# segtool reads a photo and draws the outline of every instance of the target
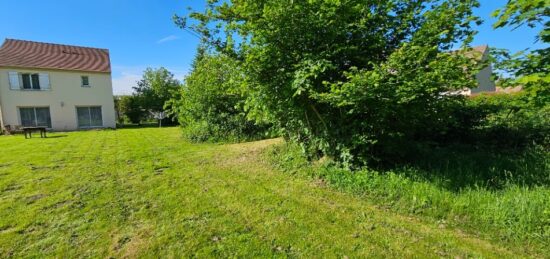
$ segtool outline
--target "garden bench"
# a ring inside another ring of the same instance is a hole
[[[40,132],[40,136],[41,138],[45,138],[47,137],[46,132],[46,127],[23,127],[22,129],[25,135],[25,138],[32,138],[32,132]]]

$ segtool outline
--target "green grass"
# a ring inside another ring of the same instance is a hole
[[[329,188],[321,182],[284,173],[272,167],[261,153],[278,140],[273,140],[232,145],[190,144],[180,139],[181,131],[177,128],[146,128],[50,134],[51,138],[26,140],[21,136],[5,136],[0,138],[0,257],[178,257],[185,256],[208,257],[232,256],[241,257],[362,257],[366,256],[383,257],[480,257],[545,256],[523,247],[515,247],[484,239],[444,224],[393,212],[376,206],[368,198]]]
[[[507,151],[485,150],[470,150],[464,147],[452,147],[440,148],[424,154],[416,153],[412,162],[379,169],[366,168],[354,171],[343,169],[328,159],[310,162],[306,159],[296,144],[282,144],[271,149],[270,158],[275,165],[288,173],[305,176],[321,181],[334,188],[361,196],[372,201],[380,207],[442,223],[448,226],[457,227],[472,233],[528,250],[537,250],[550,254],[550,167],[550,153],[543,147],[530,148],[526,150]]]

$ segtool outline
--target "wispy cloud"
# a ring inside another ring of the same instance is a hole
[[[180,39],[180,37],[175,35],[170,35],[157,41],[157,44],[161,44],[167,42],[176,40]]]
[[[128,95],[133,93],[134,92],[133,87],[137,85],[137,80],[138,82],[141,78],[142,77],[138,74],[133,74],[122,72],[121,76],[115,77],[113,77],[112,81],[113,87],[113,91],[115,95]]]

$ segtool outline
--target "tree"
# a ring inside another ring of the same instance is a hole
[[[246,115],[242,107],[244,103],[244,98],[239,91],[243,78],[242,70],[236,61],[222,54],[208,54],[203,51],[199,51],[193,63],[193,68],[191,72],[185,79],[183,88],[177,98],[173,98],[170,102],[172,108],[171,112],[176,115],[183,128],[185,136],[190,140],[199,142],[208,141],[239,141],[261,138],[268,128],[266,124],[259,123],[257,124],[247,119]]]
[[[118,101],[117,102],[117,110],[119,114],[119,120],[122,120],[122,122],[128,121],[135,124],[139,124],[145,116],[145,114],[140,105],[138,98],[134,95],[126,95],[117,97]]]
[[[145,113],[154,112],[161,112],[170,109],[170,107],[166,107],[167,101],[179,93],[181,87],[181,83],[178,80],[174,79],[174,75],[165,68],[163,67],[157,69],[147,68],[144,72],[142,79],[137,82],[137,86],[133,88],[136,92],[135,94],[139,101],[141,109],[145,111]]]
[[[539,107],[550,103],[550,47],[528,51],[522,51],[511,55],[508,50],[500,50],[495,52],[497,59],[496,68],[502,71],[502,74],[513,76],[511,78],[501,77],[500,80],[503,85],[523,85],[536,102]],[[550,43],[550,1],[546,0],[509,0],[504,7],[495,11],[493,16],[497,17],[497,21],[493,26],[497,28],[513,27],[514,29],[523,26],[527,26],[534,28],[541,25],[542,29],[535,40],[545,43]]]
[[[461,101],[461,97],[445,94],[451,91],[475,86],[474,75],[478,68],[473,60],[448,52],[461,42],[465,42],[463,52],[474,35],[471,24],[480,20],[472,15],[472,8],[479,6],[476,0],[423,1],[371,0],[329,1],[325,0],[299,1],[295,0],[238,0],[234,1],[209,1],[205,12],[193,12],[187,17],[197,22],[191,25],[186,18],[176,17],[175,21],[180,27],[193,30],[203,36],[203,40],[218,51],[241,62],[245,81],[241,86],[241,91],[246,94],[245,108],[251,118],[271,121],[284,130],[286,137],[298,141],[311,154],[325,154],[349,164],[358,164],[384,153],[399,152],[399,144],[430,133],[444,131],[449,119],[448,108]]]

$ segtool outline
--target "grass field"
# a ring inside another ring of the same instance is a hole
[[[48,139],[37,138],[26,140],[21,136],[5,136],[0,138],[0,257],[124,257],[195,256],[199,257],[240,256],[277,257],[362,257],[367,256],[414,257],[478,257],[545,256],[526,253],[524,249],[504,245],[481,239],[458,229],[381,209],[370,202],[368,198],[334,190],[321,183],[283,173],[270,166],[259,153],[278,140],[272,140],[232,145],[190,144],[182,140],[179,128],[147,128],[50,134]]]

